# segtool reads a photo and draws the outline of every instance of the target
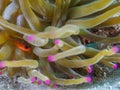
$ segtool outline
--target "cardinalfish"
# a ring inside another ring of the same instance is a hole
[[[23,51],[28,52],[32,50],[32,46],[28,43],[22,39],[14,37],[9,36],[11,37],[9,39],[12,41],[14,45]]]

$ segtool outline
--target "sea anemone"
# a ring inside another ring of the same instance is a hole
[[[118,67],[116,63],[120,62],[119,57],[120,59],[119,49],[116,43],[120,41],[120,36],[118,35],[113,37],[108,35],[101,35],[97,34],[99,29],[101,29],[103,33],[103,28],[112,26],[120,23],[120,17],[117,16],[113,17],[116,14],[120,12],[120,3],[115,3],[115,0],[0,0],[0,48],[0,63],[1,73],[7,72],[8,76],[11,77],[17,75],[19,72],[19,76],[17,79],[18,82],[27,83],[39,84],[43,82],[47,85],[53,87],[56,85],[72,85],[84,83],[90,83],[92,79],[88,74],[84,75],[80,72],[76,72],[77,69],[80,68],[84,70],[85,72],[92,73],[93,67],[95,64],[100,63],[104,64],[109,67],[115,69]],[[111,44],[111,47],[107,47],[101,48],[93,46],[86,46],[90,44],[92,43],[107,44]],[[55,73],[58,72],[65,75],[61,76]],[[97,33],[93,31],[97,28]],[[112,31],[108,29],[107,33]]]

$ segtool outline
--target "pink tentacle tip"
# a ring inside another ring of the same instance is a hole
[[[0,75],[4,74],[2,73],[4,72],[0,71]]]
[[[55,89],[59,87],[55,84],[53,84],[53,88]]]
[[[54,56],[53,55],[49,55],[48,57],[48,61],[51,62],[55,61],[54,60]]]
[[[118,67],[118,64],[113,64],[112,68],[115,69],[119,68]]]
[[[17,60],[12,60],[14,62]]]
[[[88,71],[87,69],[88,73],[92,73],[93,69],[93,67],[92,66],[88,66]]]
[[[36,81],[36,77],[32,77],[31,80],[31,82],[35,82]]]
[[[49,85],[51,82],[48,78],[45,82],[46,85]]]
[[[29,35],[28,37],[27,35],[27,40],[31,42],[34,41],[35,37],[34,35]]]
[[[0,62],[0,68],[4,68],[5,66],[4,62]]]
[[[86,77],[86,82],[89,83],[93,82],[92,81],[92,78],[89,76]]]
[[[73,76],[69,76],[70,79],[73,79],[75,77]]]
[[[112,47],[112,49],[114,53],[118,53],[119,52],[119,48],[117,46],[113,46],[115,47]]]
[[[40,80],[38,80],[38,85],[41,85],[42,81]]]
[[[54,39],[54,44],[57,45],[61,42],[59,41],[61,40],[57,39],[55,41]]]

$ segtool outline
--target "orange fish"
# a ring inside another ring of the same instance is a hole
[[[10,36],[10,40],[14,43],[13,44],[23,51],[28,52],[32,50],[32,46],[30,44],[23,40],[19,38],[11,37]]]

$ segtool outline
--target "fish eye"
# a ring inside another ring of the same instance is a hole
[[[28,49],[31,47],[27,45],[26,46],[25,44],[25,48]]]

